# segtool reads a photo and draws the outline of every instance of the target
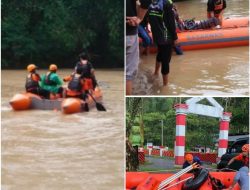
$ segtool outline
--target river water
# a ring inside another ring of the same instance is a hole
[[[173,52],[173,54],[170,66],[169,83],[167,87],[162,88],[162,79],[154,76],[152,74],[154,70],[155,59],[155,55],[142,56],[137,77],[134,82],[133,94],[138,95],[249,95],[249,46],[244,46],[242,47],[237,47],[216,49],[189,51],[184,52],[184,55],[178,56]],[[192,18],[199,20],[206,18],[206,6],[207,0],[189,0],[175,3],[178,9],[180,17],[185,19]],[[227,0],[227,7],[224,13],[224,17],[233,17],[248,16],[249,1],[243,0]]]
[[[2,134],[2,190],[65,190],[100,189],[104,190],[117,189],[123,189],[124,181],[124,94],[123,71],[97,71],[96,75],[104,95],[103,105],[107,108],[107,112],[99,112],[94,108],[87,113],[81,113],[70,115],[64,115],[59,111],[45,111],[35,110],[15,112],[11,110],[8,102],[15,93],[23,92],[26,71],[15,71],[3,70],[1,74],[2,76],[2,100],[1,104],[2,108],[2,126],[1,130]],[[57,73],[62,77],[71,73],[71,70],[62,70]],[[44,73],[47,71],[39,71],[39,73]]]

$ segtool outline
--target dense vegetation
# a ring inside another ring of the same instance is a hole
[[[124,9],[124,0],[115,1],[109,0],[53,0],[42,1],[34,0],[2,0],[2,47],[2,68],[25,68],[27,64],[32,62],[42,67],[46,67],[52,62],[57,64],[61,67],[71,67],[77,59],[78,54],[84,51],[88,51],[90,55],[95,67],[112,68],[123,67],[124,63]]]
[[[175,104],[181,102],[183,103],[189,98],[127,98],[127,117],[129,118],[127,124],[132,122],[133,117],[129,115],[137,114],[142,116],[143,127],[144,133],[144,145],[148,142],[152,142],[156,145],[161,145],[161,120],[163,120],[164,140],[163,144],[168,147],[173,148],[175,139],[175,111],[173,107]],[[186,148],[190,150],[193,147],[198,145],[203,146],[214,148],[215,141],[218,137],[219,131],[219,119],[196,115],[188,114],[187,117],[186,140]],[[249,128],[249,98],[215,98],[217,102],[223,106],[225,111],[232,112],[232,116],[230,124],[230,129],[229,133],[248,133]],[[204,100],[200,101],[199,103],[210,105],[205,98]],[[130,125],[127,125],[127,133],[129,133]],[[135,101],[137,105],[133,107]],[[140,102],[140,105],[137,103]]]

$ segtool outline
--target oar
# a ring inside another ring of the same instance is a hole
[[[88,93],[88,95],[92,98],[96,105],[96,107],[98,111],[106,111],[106,108],[100,103],[96,101],[96,100],[91,93]]]

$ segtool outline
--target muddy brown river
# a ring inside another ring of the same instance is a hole
[[[14,112],[7,103],[14,94],[24,91],[24,84],[26,71],[16,71],[2,70],[2,100],[1,104],[2,108],[2,131],[2,190],[63,190],[102,189],[107,190],[114,189],[123,190],[124,181],[124,122],[123,118],[124,114],[124,94],[123,71],[101,71],[97,70],[96,75],[104,95],[103,103],[108,112],[99,112],[94,108],[87,113],[81,113],[69,115],[64,115],[59,111],[44,111],[36,110]],[[70,73],[72,70],[62,70],[58,73],[62,77]],[[45,73],[44,69],[38,73]]]

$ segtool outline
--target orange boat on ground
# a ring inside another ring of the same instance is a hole
[[[85,103],[87,103],[89,108],[95,107],[95,103],[93,99],[89,96],[88,97],[86,101],[86,102],[78,98],[53,99],[53,100],[46,99],[42,99],[40,96],[30,93],[21,93],[23,94],[18,94],[14,95],[10,102],[9,102],[14,111],[33,109],[46,110],[61,110],[63,113],[68,114],[74,113],[81,112],[85,111],[84,107]],[[96,88],[92,94],[92,95],[99,103],[102,99],[102,93],[100,89]]]
[[[228,189],[230,185],[232,185],[234,177],[236,173],[237,172],[209,172],[207,176],[202,179],[198,179],[199,175],[196,179],[198,180],[196,180],[192,178],[193,174],[188,173],[183,175],[166,186],[162,189],[171,190],[211,190],[215,188],[215,186],[219,186],[224,189]],[[161,182],[174,175],[175,174],[166,173],[156,174],[145,172],[126,172],[126,189],[129,190],[156,190],[160,189],[159,186]],[[240,190],[240,188],[238,184],[234,185],[234,190]]]
[[[238,18],[224,19],[222,26],[220,29],[193,30],[189,30],[178,33],[178,41],[182,49],[186,51],[187,50],[209,49],[214,48],[221,48],[237,46],[248,46],[249,44],[249,21],[248,17],[240,17]],[[152,53],[156,53],[157,51],[157,47],[153,45],[149,47],[149,52]],[[150,36],[152,37],[152,35],[150,32]]]

